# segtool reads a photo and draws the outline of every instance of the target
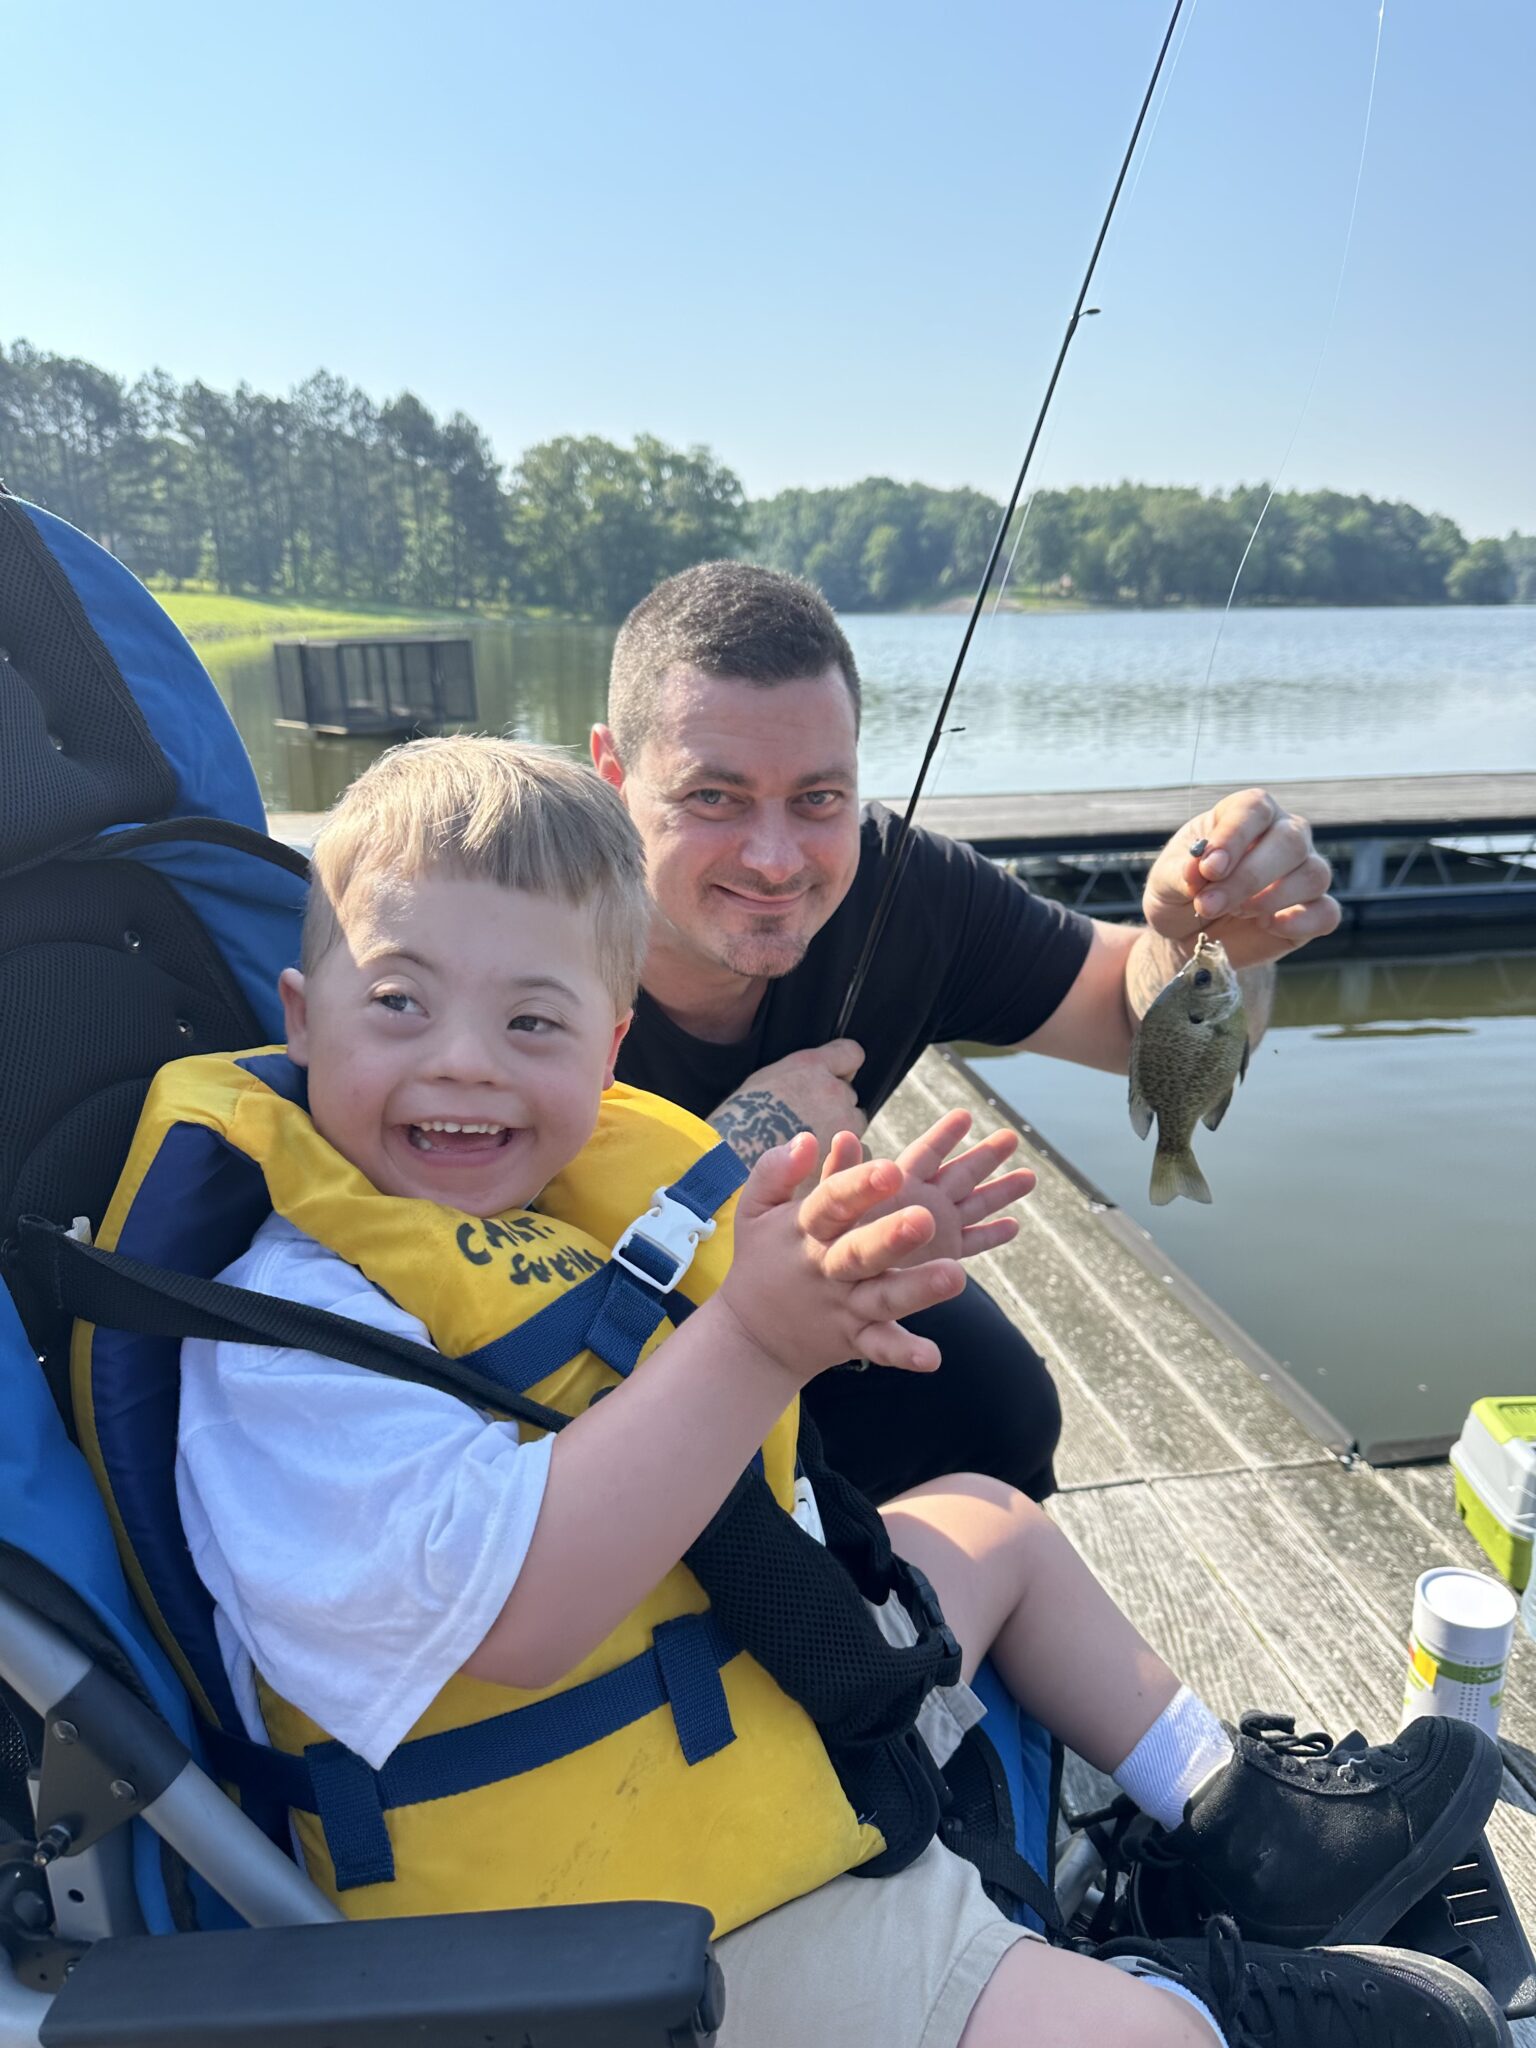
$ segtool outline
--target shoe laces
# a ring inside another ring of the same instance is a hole
[[[1397,1743],[1341,1752],[1328,1733],[1319,1729],[1298,1735],[1294,1717],[1257,1711],[1242,1715],[1239,1726],[1241,1735],[1268,1748],[1288,1775],[1309,1777],[1313,1782],[1323,1783],[1336,1774],[1350,1779],[1381,1778],[1387,1775],[1388,1761],[1406,1763],[1406,1753]]]
[[[1127,1794],[1119,1794],[1107,1807],[1067,1817],[1070,1828],[1084,1832],[1103,1858],[1102,1897],[1086,1932],[1089,1945],[1104,1941],[1115,1925],[1119,1900],[1119,1878],[1150,1849],[1155,1825]]]
[[[1207,1925],[1204,1970],[1181,1961],[1166,1944],[1145,1940],[1121,1940],[1094,1950],[1099,1960],[1112,1961],[1117,1955],[1143,1960],[1193,1992],[1205,2002],[1230,2048],[1274,2048],[1283,2043],[1306,2044],[1306,2048],[1382,2048],[1381,1984],[1369,1975],[1346,1974],[1299,1954],[1291,1957],[1266,1951],[1263,1961],[1251,1960],[1238,1927],[1228,1916],[1215,1916]]]

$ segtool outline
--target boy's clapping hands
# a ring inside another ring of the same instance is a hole
[[[719,1296],[749,1337],[799,1385],[851,1357],[912,1371],[932,1371],[941,1363],[937,1346],[901,1327],[901,1320],[958,1293],[965,1284],[960,1260],[1010,1240],[1018,1223],[994,1213],[1031,1190],[1035,1176],[1019,1171],[987,1178],[1014,1150],[1016,1135],[1002,1131],[952,1160],[948,1156],[971,1128],[968,1114],[956,1110],[943,1117],[895,1161],[863,1161],[859,1139],[848,1131],[835,1135],[823,1160],[815,1137],[806,1132],[759,1159],[738,1201],[734,1262]]]

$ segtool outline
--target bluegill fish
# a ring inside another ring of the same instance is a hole
[[[1228,1108],[1237,1082],[1246,1074],[1250,1052],[1241,988],[1220,942],[1201,933],[1190,961],[1150,1004],[1136,1032],[1131,1052],[1129,1106],[1133,1128],[1145,1139],[1156,1116],[1158,1133],[1150,1187],[1151,1202],[1162,1206],[1178,1195],[1209,1204],[1212,1195],[1190,1148],[1198,1121],[1214,1132]]]

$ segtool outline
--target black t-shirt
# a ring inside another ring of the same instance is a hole
[[[961,1038],[1005,1046],[1029,1036],[1051,1016],[1072,985],[1090,948],[1092,924],[1080,914],[1033,894],[967,845],[914,829],[889,917],[846,1035],[858,1040],[866,1055],[854,1082],[861,1108],[872,1117],[929,1045]],[[873,803],[863,811],[859,865],[850,892],[812,941],[799,967],[769,983],[746,1037],[731,1044],[710,1043],[683,1031],[642,991],[618,1060],[617,1078],[707,1117],[753,1071],[793,1052],[823,1045],[836,1035],[837,1018],[875,909],[899,820]]]

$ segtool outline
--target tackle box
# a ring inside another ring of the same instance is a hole
[[[1458,1513],[1496,1568],[1517,1592],[1524,1590],[1532,1575],[1533,1542],[1536,1538],[1536,1396],[1487,1397],[1476,1401],[1450,1454]]]

